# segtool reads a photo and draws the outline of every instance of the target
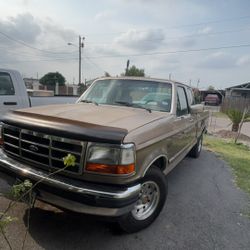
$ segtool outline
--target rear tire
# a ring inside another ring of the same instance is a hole
[[[203,132],[199,138],[198,138],[197,142],[194,147],[193,147],[189,153],[189,157],[190,156],[194,158],[198,158],[200,155],[202,149],[203,137]]]
[[[162,209],[165,203],[167,196],[168,189],[167,186],[167,180],[165,176],[160,169],[153,165],[148,171],[142,182],[142,186],[139,198],[133,209],[133,210],[119,218],[118,222],[122,230],[128,233],[132,233],[137,232],[145,228],[151,224],[158,216]]]

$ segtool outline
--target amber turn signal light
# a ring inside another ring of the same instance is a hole
[[[135,166],[134,164],[124,165],[112,165],[93,163],[87,163],[86,168],[87,171],[99,173],[110,174],[129,174],[134,172],[135,170]]]

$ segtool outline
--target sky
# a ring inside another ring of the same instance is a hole
[[[176,80],[197,87],[204,89],[211,85],[219,89],[243,83],[250,81],[250,0],[212,0],[208,1],[196,0],[105,0],[42,0],[0,0],[0,68],[18,69],[24,77],[41,77],[48,72],[59,72],[64,75],[68,83],[78,83],[78,36],[85,37],[82,55],[82,79],[88,80],[102,76],[107,72],[111,75],[116,76],[124,72],[128,60],[130,60],[130,66],[134,65],[145,70],[146,75],[150,77]]]

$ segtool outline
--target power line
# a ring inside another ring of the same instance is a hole
[[[193,37],[203,37],[217,35],[232,33],[246,31],[246,30],[250,30],[250,27],[248,27],[246,28],[234,30],[228,30],[222,31],[212,32],[205,34],[199,34],[201,33],[187,35],[172,37],[166,37],[162,38],[150,39],[140,40],[140,42],[145,42],[162,41],[171,39],[175,40],[184,38]],[[88,42],[88,44],[96,44],[101,46],[102,45],[107,45],[112,44],[112,42],[108,43]],[[90,47],[95,47],[93,46],[87,46]]]
[[[197,23],[180,25],[170,27],[155,29],[157,30],[176,29],[176,28],[187,27],[198,26],[206,24],[216,23],[227,22],[237,20],[241,20],[250,18],[250,16],[241,16],[243,17],[238,17],[222,19],[209,21]],[[26,47],[43,53],[52,54],[72,54],[77,52],[78,51],[66,52],[59,52],[48,50],[46,50],[35,47],[20,40],[16,39],[1,31],[0,30],[0,34],[10,40],[20,44]],[[201,36],[212,35],[228,33],[241,31],[246,29],[242,29],[238,30],[233,30],[229,31],[215,32],[207,34],[196,34],[195,36]],[[143,42],[147,42],[168,39],[179,39],[192,36],[194,35],[189,35],[185,36],[175,37],[170,37],[158,39],[151,39],[143,40]],[[105,33],[108,34],[122,34],[127,32],[117,32],[115,33]],[[149,30],[137,30],[137,32],[146,32]],[[104,34],[98,33],[98,35],[102,35]],[[94,44],[94,42],[91,43]]]
[[[13,56],[11,57],[16,57],[18,56],[23,58],[21,59],[29,60],[33,61],[33,59],[38,58],[42,59],[40,60],[46,59],[44,60],[51,59],[48,61],[52,61],[54,60],[52,55],[38,55],[34,54],[30,51],[26,52],[20,52],[15,50],[11,51],[11,50],[9,51],[8,49],[7,54]],[[0,47],[0,51],[7,51],[5,47]],[[3,52],[1,53],[3,56]],[[32,53],[29,53],[30,52]]]
[[[82,58],[84,59],[84,61],[86,64],[88,68],[93,68],[93,64],[94,65],[91,61],[87,60],[86,59],[85,61],[86,57]],[[102,70],[99,71],[103,74],[103,72],[106,72]],[[94,75],[93,70],[91,73]],[[90,70],[88,70],[88,73],[90,73]]]
[[[57,58],[47,59],[31,60],[21,60],[7,61],[1,62],[4,63],[19,63],[34,62],[45,62],[52,61],[50,62],[57,61],[66,61],[79,60],[79,58],[77,57],[72,58],[74,57],[70,58]]]
[[[230,49],[243,48],[250,47],[250,44],[239,44],[241,45],[237,45],[223,46],[217,47],[201,48],[197,49],[181,50],[170,51],[160,52],[145,53],[131,54],[125,54],[105,56],[91,56],[87,57],[90,59],[107,58],[112,58],[131,57],[147,56],[158,55],[174,54],[181,53],[188,53],[197,52],[214,50],[223,49]],[[65,58],[66,57],[62,58],[47,59],[41,60],[35,60],[23,61],[24,60],[17,61],[11,61],[13,62],[21,63],[24,62],[33,62],[52,61],[57,61],[74,60],[78,60],[78,58],[76,57],[69,58],[71,57]],[[10,63],[10,61],[8,62],[5,63]]]
[[[250,47],[250,44],[240,44],[242,45],[238,45],[224,46],[218,47],[202,48],[198,49],[180,50],[173,51],[157,52],[148,53],[134,54],[129,54],[106,56],[94,56],[90,57],[91,59],[100,58],[107,58],[124,57],[134,57],[143,56],[158,55],[162,55],[179,53],[183,53],[196,52],[213,50],[224,49],[237,48]]]
[[[85,55],[84,59],[85,58],[86,59],[93,65],[101,71],[104,72],[106,71],[104,70],[96,63],[89,58],[89,56]]]
[[[14,38],[8,35],[1,31],[0,30],[0,34],[4,36],[10,40],[20,44],[31,49],[36,50],[40,52],[46,53],[49,54],[71,54],[76,52],[77,51],[71,52],[61,52],[49,51],[38,48],[37,48],[26,43],[20,40]]]
[[[237,20],[249,19],[250,17],[250,15],[246,15],[248,16],[244,16],[231,18],[220,19],[208,21],[198,23],[184,24],[180,25],[172,26],[161,28],[155,29],[156,31],[159,30],[180,29],[178,28],[188,27],[199,26],[207,24],[218,23],[229,22]],[[102,33],[89,33],[89,35],[111,35],[127,33],[126,31],[123,31],[121,32]],[[140,32],[146,32],[149,30],[143,29],[139,30],[136,31]]]

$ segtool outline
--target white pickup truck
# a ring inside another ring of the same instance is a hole
[[[66,96],[38,97],[29,97],[27,91],[25,84],[21,75],[18,71],[14,70],[6,69],[0,69],[0,119],[7,111],[11,110],[36,106],[52,104],[75,103],[78,97],[74,96]]]

